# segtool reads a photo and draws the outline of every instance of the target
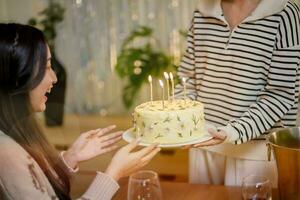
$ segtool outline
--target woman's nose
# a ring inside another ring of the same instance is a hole
[[[56,84],[58,80],[55,72],[52,70],[52,77],[51,77],[52,79],[52,83],[55,84]]]

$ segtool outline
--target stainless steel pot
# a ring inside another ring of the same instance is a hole
[[[280,129],[273,132],[267,137],[268,143],[269,151],[268,155],[270,160],[272,149],[273,151],[276,162],[278,171],[278,183],[280,198],[282,200],[300,200],[300,127],[295,127],[297,128]]]

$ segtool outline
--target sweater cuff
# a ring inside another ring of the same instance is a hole
[[[235,141],[237,141],[239,138],[239,134],[235,128],[233,127],[231,126],[233,125],[228,124],[227,126],[219,127],[218,128],[219,130],[223,130],[226,134],[226,138],[224,142],[225,143],[233,143],[234,145]]]
[[[74,167],[76,168],[74,169],[68,165],[63,156],[65,152],[66,151],[62,151],[60,154],[60,158],[64,164],[67,168],[70,174],[71,173],[77,173],[79,171],[79,167],[78,166]]]
[[[112,178],[106,174],[101,172],[98,172],[97,170],[97,174],[92,183],[88,189],[83,196],[84,198],[92,200],[99,200],[97,199],[106,200],[111,200],[113,196],[119,188],[119,184]]]

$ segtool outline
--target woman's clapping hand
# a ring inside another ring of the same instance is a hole
[[[112,151],[118,148],[117,142],[121,140],[122,131],[116,131],[118,132],[109,133],[117,126],[113,125],[105,128],[100,128],[95,130],[91,130],[87,132],[81,134],[79,137],[65,153],[63,156],[65,160],[70,167],[75,168],[79,162],[83,161],[88,160],[99,155]]]
[[[121,178],[127,176],[136,171],[140,169],[150,162],[153,157],[161,150],[157,146],[157,144],[152,145],[141,149],[137,151],[133,151],[137,148],[138,144],[138,140],[134,140],[134,141],[127,145],[121,148],[114,156],[111,162],[106,171],[106,174],[110,175],[113,178],[117,181]]]

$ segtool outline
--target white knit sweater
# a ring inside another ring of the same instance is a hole
[[[0,131],[0,199],[11,200],[51,200],[58,199],[50,183],[42,170],[35,160],[28,154],[28,152],[12,139]],[[119,187],[118,183],[104,173],[98,172],[92,183],[84,195],[78,199],[85,200],[107,200],[111,199]]]

